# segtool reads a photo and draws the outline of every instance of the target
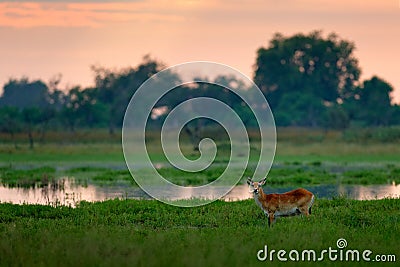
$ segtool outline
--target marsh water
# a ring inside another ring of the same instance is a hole
[[[138,187],[125,184],[102,185],[90,184],[82,184],[75,182],[74,178],[70,177],[63,177],[50,183],[45,186],[35,185],[28,187],[11,187],[7,185],[0,185],[0,203],[8,202],[18,204],[28,203],[33,204],[60,205],[74,206],[81,201],[87,201],[91,202],[117,198],[144,199],[152,199],[147,194]],[[331,184],[327,185],[310,186],[304,187],[316,195],[321,198],[331,198],[337,196],[346,196],[352,199],[363,200],[387,198],[400,198],[400,185],[391,184],[383,185],[351,185]],[[246,185],[237,185],[227,194],[222,199],[226,201],[236,201],[246,199],[252,197]],[[270,187],[266,186],[264,190],[267,193],[280,193],[288,191],[295,187]],[[215,187],[210,190],[209,198],[213,198],[213,195],[221,189]],[[170,200],[179,199],[179,197],[170,196]]]

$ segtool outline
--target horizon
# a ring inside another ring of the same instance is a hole
[[[31,80],[39,79],[47,83],[53,77],[61,73],[62,79],[61,89],[76,86],[88,87],[94,84],[94,76],[89,66],[94,65],[117,70],[128,67],[134,67],[141,63],[143,56],[149,54],[154,58],[170,66],[190,61],[212,61],[228,65],[237,69],[252,79],[257,49],[261,47],[267,47],[273,35],[278,32],[288,36],[298,33],[308,33],[315,30],[322,30],[324,37],[334,31],[340,38],[356,43],[355,55],[362,71],[361,82],[376,75],[391,84],[395,90],[392,95],[394,103],[400,103],[400,79],[396,64],[400,59],[400,55],[397,51],[400,46],[400,4],[395,0],[381,2],[370,0],[366,1],[354,0],[338,3],[314,0],[280,1],[270,0],[266,1],[254,0],[243,4],[239,1],[200,1],[128,0],[113,2],[107,0],[55,1],[0,1],[0,34],[5,37],[0,44],[0,91],[10,78],[20,78],[25,76]]]

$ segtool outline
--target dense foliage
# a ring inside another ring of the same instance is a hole
[[[287,126],[315,126],[342,129],[346,128],[352,124],[359,126],[383,126],[399,124],[399,106],[391,106],[390,93],[394,90],[389,84],[380,78],[375,76],[363,82],[359,80],[361,72],[358,62],[354,55],[355,44],[339,38],[336,34],[331,34],[325,39],[320,32],[313,32],[308,35],[298,34],[288,37],[278,34],[271,40],[269,46],[260,48],[257,52],[254,80],[266,96],[273,110],[278,125]]]
[[[343,130],[352,126],[362,127],[369,126],[387,126],[400,124],[400,106],[392,103],[390,94],[393,90],[392,86],[382,79],[376,76],[364,81],[359,80],[361,70],[354,55],[355,45],[332,34],[325,38],[320,32],[313,32],[307,35],[299,34],[287,37],[277,33],[266,48],[262,47],[257,52],[254,80],[269,101],[277,126],[301,126]],[[163,64],[146,56],[138,66],[116,71],[98,67],[92,67],[95,78],[93,87],[85,88],[78,86],[71,88],[60,88],[61,77],[56,77],[47,84],[40,80],[31,81],[27,78],[11,79],[5,84],[0,99],[0,131],[9,135],[13,140],[15,133],[26,132],[32,147],[34,143],[34,133],[39,133],[39,138],[43,140],[48,129],[74,132],[78,128],[108,128],[111,135],[117,127],[121,127],[125,110],[131,97],[144,81],[165,67]],[[236,90],[246,90],[245,84],[234,77],[219,76],[208,83],[202,83],[180,86],[160,99],[149,119],[149,127],[160,127],[168,112],[181,102],[199,96],[207,96],[218,99],[231,106],[239,115],[247,127],[258,126],[250,110],[236,94],[212,83],[228,85]],[[199,130],[214,122],[201,119],[188,124],[185,131],[198,144]],[[170,73],[169,79],[179,83],[180,77],[174,73]]]

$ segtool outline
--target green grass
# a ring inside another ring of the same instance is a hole
[[[363,201],[351,200],[339,197],[331,200],[316,199],[311,218],[293,217],[279,219],[272,228],[268,229],[265,217],[253,201],[228,202],[216,201],[209,205],[193,208],[181,208],[167,205],[156,201],[134,200],[112,200],[96,203],[81,202],[77,208],[55,206],[0,204],[0,266],[267,266],[292,266],[293,262],[257,262],[256,253],[266,245],[271,249],[301,250],[306,249],[320,250],[336,247],[336,241],[340,238],[345,238],[350,249],[369,249],[376,253],[397,255],[397,263],[400,259],[398,237],[400,233],[400,199],[390,199]],[[290,129],[280,133],[274,165],[268,177],[268,184],[272,186],[301,186],[325,184],[381,184],[400,183],[400,146],[396,143],[346,143],[337,133],[327,132],[298,133]],[[3,184],[28,187],[40,185],[67,176],[85,184],[95,183],[106,186],[121,181],[129,185],[135,184],[126,167],[118,137],[107,143],[107,134],[99,135],[93,134],[97,141],[91,142],[89,136],[82,135],[68,143],[63,143],[64,137],[54,136],[54,143],[36,144],[32,150],[24,143],[15,148],[11,143],[0,144],[0,179]],[[183,185],[199,185],[208,183],[221,173],[228,160],[226,146],[217,159],[218,165],[210,169],[191,175],[172,168],[162,168],[158,171],[175,183]],[[161,162],[165,159],[156,141],[148,147],[154,162]],[[251,161],[244,175],[250,177],[255,168],[257,147],[252,147]],[[325,266],[366,266],[364,262],[355,263],[326,261]],[[181,148],[185,155],[195,159],[198,154],[190,151],[190,145]],[[308,261],[296,265],[309,267]],[[382,263],[381,266],[396,266],[392,263]],[[80,142],[81,137],[85,139],[88,143]],[[237,161],[243,159],[236,154]],[[318,262],[312,266],[321,266]]]
[[[326,164],[318,161],[307,163],[297,161],[283,164],[274,164],[268,175],[268,185],[274,187],[297,186],[309,186],[331,184],[336,184],[351,185],[356,184],[363,185],[386,184],[400,184],[400,169],[399,165],[392,164],[368,165],[363,164],[359,165],[353,164]],[[0,168],[0,182],[9,187],[26,187],[45,186],[50,182],[56,182],[58,179],[73,178],[76,184],[94,184],[103,186],[119,184],[120,185],[137,186],[128,169],[123,166],[121,169],[115,169],[104,167],[82,165],[78,167],[65,168],[61,170],[57,170],[53,167],[47,166],[32,168],[29,166],[21,169],[16,167],[6,165]],[[157,170],[163,177],[175,184],[186,186],[198,186],[207,184],[213,181],[222,174],[226,166],[215,166],[196,173],[185,172],[175,168],[161,168]],[[245,183],[245,179],[252,176],[254,168],[250,165],[242,176],[241,183]]]
[[[330,164],[326,165],[321,163],[315,162],[308,164],[303,164],[299,162],[294,163],[281,166],[276,166],[271,169],[268,178],[268,184],[272,186],[305,185],[341,184],[348,185],[356,184],[360,185],[389,184],[400,184],[400,169],[398,165],[388,164],[382,164],[378,167],[365,165],[349,164]]]
[[[346,163],[374,163],[378,162],[395,163],[400,161],[400,145],[396,143],[373,143],[369,144],[361,143],[351,143],[340,141],[326,141],[306,143],[287,142],[278,142],[276,151],[275,162],[292,162],[296,161],[305,162],[314,162],[318,161],[323,162]]]
[[[194,185],[198,186],[207,184],[217,179],[224,171],[226,167],[215,167],[213,168],[208,168],[205,170],[194,173],[186,172],[180,170],[175,168],[162,168],[157,170],[164,178],[176,184],[184,186],[190,185]]]
[[[275,162],[323,162],[346,163],[373,163],[378,162],[395,163],[400,161],[400,145],[396,143],[351,143],[331,138],[316,140],[299,140],[294,133],[293,137],[289,136],[284,136],[277,144]],[[110,163],[123,165],[125,163],[120,142],[108,143],[92,142],[94,143],[57,143],[37,144],[34,149],[29,149],[27,144],[21,145],[16,149],[11,143],[4,143],[0,144],[0,162],[7,164],[43,164],[72,165],[78,163]],[[159,142],[154,141],[149,143],[148,150],[153,161],[162,163],[165,159]],[[222,150],[217,159],[218,163],[226,163],[229,159],[229,155],[227,146],[221,145]],[[197,157],[198,153],[191,151],[191,145],[186,144],[182,146],[183,153],[192,159]],[[251,148],[251,162],[257,161],[257,155],[258,149],[254,143]],[[240,155],[233,155],[241,159]]]
[[[17,149],[9,144],[0,144],[0,162],[6,164],[19,165],[17,164],[32,165],[55,164],[58,166],[69,165],[79,163],[112,163],[123,164],[125,163],[122,151],[121,143],[100,143],[84,144],[80,143],[70,144],[63,144],[49,143],[51,144],[37,145],[34,149],[30,149],[26,146],[21,146]]]
[[[400,200],[390,199],[367,201],[358,201],[339,198],[332,200],[317,199],[313,208],[313,213],[309,218],[301,217],[280,218],[271,229],[267,228],[265,218],[261,211],[252,200],[230,203],[218,201],[206,206],[194,208],[182,208],[170,206],[156,201],[114,200],[98,203],[81,203],[77,208],[24,205],[0,204],[0,266],[173,266],[269,266],[271,262],[257,262],[256,253],[266,245],[271,249],[299,250],[312,249],[319,251],[330,247],[335,248],[337,239],[344,238],[348,241],[348,248],[361,250],[370,249],[375,254],[396,254],[399,261],[400,209]],[[349,262],[335,262],[325,261],[324,266],[349,266]],[[295,263],[274,261],[273,266],[291,266]],[[350,266],[365,266],[365,262],[352,262]],[[381,266],[395,266],[395,263],[386,263]],[[308,261],[295,265],[308,266]]]
[[[50,182],[55,180],[55,169],[51,167],[42,167],[30,169],[15,169],[9,166],[0,167],[0,182],[5,185],[12,187],[17,187],[15,186],[30,188],[28,187],[41,186],[47,186]]]
[[[392,183],[399,184],[400,182],[400,168],[388,167],[389,168],[375,169],[360,170],[348,171],[343,174],[342,183],[349,184],[360,184],[364,185],[373,184],[388,184]]]

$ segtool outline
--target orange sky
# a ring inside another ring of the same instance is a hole
[[[89,66],[95,64],[111,68],[118,68],[137,65],[145,54],[150,54],[168,65],[172,65],[194,60],[206,60],[219,62],[236,68],[251,77],[256,51],[261,46],[266,46],[274,33],[279,32],[288,35],[300,32],[306,33],[315,30],[323,30],[326,34],[333,31],[343,38],[356,43],[356,54],[363,72],[362,79],[367,79],[376,74],[393,85],[395,89],[394,97],[396,102],[400,102],[400,76],[397,64],[400,60],[400,2],[396,0],[348,0],[344,1],[308,0],[252,0],[248,1],[230,0],[195,0],[191,1],[175,0],[127,0],[116,3],[105,0],[48,1],[44,0],[27,2],[17,0],[12,2],[0,1],[0,87],[11,77],[18,78],[24,75],[32,79],[40,78],[46,81],[58,73],[63,73],[63,86],[83,85],[88,86],[93,83],[93,76]]]

